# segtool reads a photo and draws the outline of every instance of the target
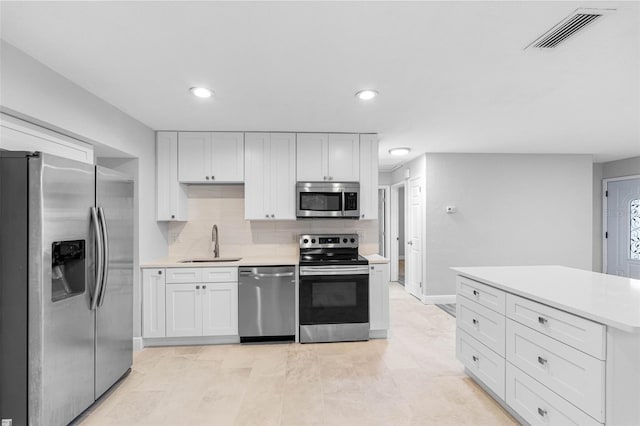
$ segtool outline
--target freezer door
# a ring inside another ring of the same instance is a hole
[[[29,340],[29,425],[66,425],[94,402],[94,314],[89,307],[94,284],[92,258],[94,240],[91,231],[90,208],[95,197],[94,166],[41,153],[41,158],[32,158],[29,162]]]
[[[95,373],[95,399],[99,397],[126,373],[132,364],[133,312],[133,216],[134,185],[132,179],[112,170],[96,166],[96,206],[103,221],[106,261],[104,280],[99,298],[96,312]]]

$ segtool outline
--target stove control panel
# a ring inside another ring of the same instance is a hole
[[[299,241],[300,248],[358,248],[358,234],[305,234],[300,236]]]

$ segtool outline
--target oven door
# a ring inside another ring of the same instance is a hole
[[[299,317],[301,325],[369,323],[369,281],[368,268],[365,264],[357,266],[311,267],[300,267],[299,293]]]

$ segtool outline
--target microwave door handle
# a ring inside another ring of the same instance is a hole
[[[343,217],[346,216],[345,193],[344,189],[341,193],[342,203],[341,205],[342,209],[342,215]]]

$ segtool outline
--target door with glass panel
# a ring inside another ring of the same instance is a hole
[[[621,276],[640,279],[640,177],[635,178],[615,180],[606,182],[606,227],[605,231],[606,245],[606,273]]]

